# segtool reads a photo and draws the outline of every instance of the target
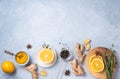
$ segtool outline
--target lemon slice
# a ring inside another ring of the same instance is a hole
[[[104,65],[103,60],[99,59],[100,58],[96,58],[92,60],[91,65],[91,69],[95,72],[100,72],[104,70]]]
[[[92,55],[89,60],[89,64],[91,64],[91,63],[94,59],[98,58],[102,60],[102,57],[98,55],[94,54],[96,55]]]
[[[53,51],[50,49],[46,48],[42,50],[41,51],[39,54],[39,59],[44,63],[50,63],[54,60],[55,56]]]

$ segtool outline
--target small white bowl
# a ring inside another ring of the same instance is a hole
[[[29,55],[24,51],[19,51],[16,55],[21,52],[24,52],[28,57],[27,61],[23,64],[18,63],[16,60],[16,56],[15,55],[15,60],[18,65],[23,66],[27,65],[29,63],[30,59]]]

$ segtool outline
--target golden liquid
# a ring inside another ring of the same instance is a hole
[[[28,55],[23,51],[19,52],[18,52],[15,58],[17,63],[22,64],[26,63],[28,59]]]

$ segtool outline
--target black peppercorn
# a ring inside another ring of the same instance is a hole
[[[70,56],[70,52],[67,50],[65,49],[61,51],[60,54],[61,58],[66,59]]]

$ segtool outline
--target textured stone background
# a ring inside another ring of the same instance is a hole
[[[119,61],[120,59],[120,7],[120,0],[0,0],[0,63],[1,65],[2,61],[9,60],[10,60],[15,63],[16,68],[16,72],[12,75],[8,75],[3,73],[0,67],[0,79],[31,79],[31,77],[30,73],[26,71],[23,67],[17,66],[13,57],[3,54],[4,50],[8,50],[16,53],[19,51],[23,50],[27,52],[30,56],[33,63],[35,63],[35,57],[34,57],[37,51],[43,43],[46,43],[51,45],[57,52],[59,54],[61,47],[58,43],[61,42],[66,43],[68,44],[70,48],[72,53],[74,53],[73,49],[76,42],[78,42],[82,43],[83,39],[88,38],[92,40],[92,48],[99,46],[102,46],[110,48],[112,43],[116,44],[114,49],[118,52],[116,54],[118,58]],[[86,73],[86,75],[85,76],[77,77],[72,74],[68,77],[64,76],[63,74],[64,70],[68,69],[72,70],[71,69],[69,62],[68,62],[63,61],[58,55],[58,60],[56,64],[52,67],[46,69],[48,73],[48,76],[39,78],[40,79],[92,79],[96,79],[88,73],[86,69],[85,69]],[[114,79],[119,79],[120,77],[120,72],[119,63],[118,67],[117,72]],[[27,50],[25,46],[29,43],[32,44],[33,48],[29,50]],[[39,70],[44,69],[39,66]],[[85,65],[83,65],[84,67],[85,68]]]

